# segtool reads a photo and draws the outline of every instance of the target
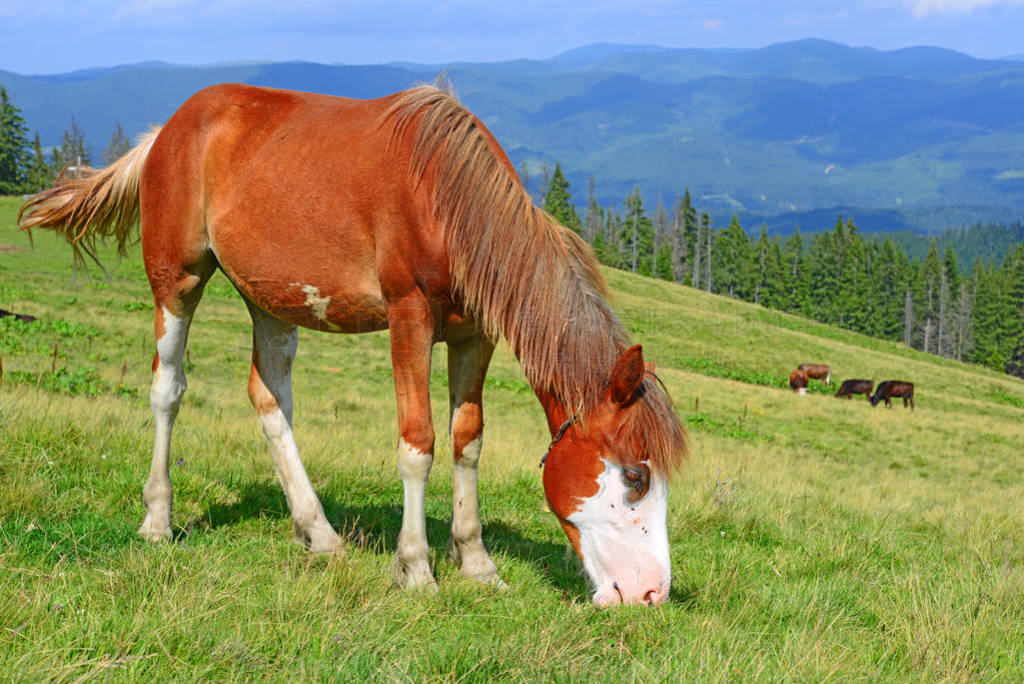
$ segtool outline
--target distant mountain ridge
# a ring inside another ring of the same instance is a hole
[[[204,66],[182,66],[156,62],[86,69],[67,74],[24,76],[0,71],[0,78],[33,130],[39,130],[44,145],[57,145],[73,114],[98,157],[119,119],[130,134],[165,120],[192,93],[212,83],[232,81],[355,97],[376,97],[423,82],[446,69],[465,103],[492,129],[518,168],[525,163],[535,192],[541,164],[561,161],[577,204],[585,203],[587,179],[593,177],[601,205],[620,202],[638,184],[652,213],[659,197],[668,205],[689,186],[698,208],[709,210],[720,224],[734,212],[751,220],[790,217],[825,207],[848,207],[879,220],[878,229],[944,228],[1001,217],[1019,218],[1024,211],[1024,62],[1014,58],[987,60],[940,48],[920,47],[883,51],[810,39],[752,49],[714,50],[637,45],[594,44],[570,50],[549,59],[429,65],[400,62],[382,65],[247,62]]]

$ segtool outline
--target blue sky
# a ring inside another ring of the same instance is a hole
[[[518,0],[510,3],[503,0],[345,0],[155,0],[58,2],[53,0],[0,0],[0,69],[26,74],[53,73],[151,60],[188,64],[257,60],[303,60],[330,63],[366,64],[405,60],[432,64],[453,61],[494,61],[519,57],[547,58],[571,48],[595,42],[657,44],[672,47],[754,47],[803,38],[822,38],[850,45],[889,49],[917,45],[932,45],[956,49],[982,58],[1024,53],[1024,0],[699,0],[685,3],[665,0]]]

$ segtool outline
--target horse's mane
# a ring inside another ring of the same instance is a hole
[[[443,81],[440,87],[425,85],[400,93],[380,120],[393,126],[389,148],[406,139],[412,144],[411,174],[420,183],[432,165],[434,218],[444,231],[455,288],[465,312],[479,322],[491,340],[504,336],[519,360],[531,386],[555,396],[565,406],[567,415],[575,415],[585,422],[604,395],[614,362],[629,345],[628,335],[606,301],[607,289],[587,242],[534,205],[512,170],[499,159],[477,118],[462,106]],[[652,466],[668,474],[685,456],[685,435],[667,394],[658,384],[645,375],[642,398],[628,414],[618,438],[632,449],[625,455],[633,461],[649,460]]]

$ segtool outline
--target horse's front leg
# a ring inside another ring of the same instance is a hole
[[[453,508],[448,550],[453,560],[461,565],[462,575],[504,587],[498,576],[497,571],[482,542],[478,502],[478,464],[481,448],[483,424],[482,411],[482,389],[488,365],[494,348],[493,344],[478,333],[465,340],[448,343],[448,371],[450,395],[450,437],[454,461],[453,476]]]
[[[425,498],[426,484],[433,458],[434,438],[429,392],[430,363],[434,332],[434,320],[426,299],[417,294],[389,304],[388,316],[393,370],[397,400],[399,435],[397,454],[398,468],[404,484],[403,518],[398,540],[394,565],[395,580],[403,587],[437,587],[429,563],[429,551],[425,526]]]

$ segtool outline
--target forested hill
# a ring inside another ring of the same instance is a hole
[[[360,66],[289,63],[191,67],[151,63],[32,77],[0,72],[0,80],[23,113],[30,132],[39,130],[43,148],[60,144],[74,117],[93,159],[98,161],[119,120],[129,136],[166,119],[189,94],[210,83],[233,81],[367,98],[402,89],[447,69],[466,104],[485,120],[518,166],[537,176],[543,162],[561,161],[569,181],[579,190],[593,177],[600,202],[620,201],[638,184],[649,204],[678,195],[688,185],[697,205],[722,225],[736,212],[748,226],[768,222],[770,232],[789,232],[795,224],[808,228],[800,213],[824,207],[861,217],[862,230],[939,230],[988,221],[1013,222],[1024,203],[1024,61],[983,60],[936,47],[881,51],[809,39],[752,50],[667,49],[656,46],[592,45],[550,59],[447,65],[396,64]],[[771,217],[786,213],[776,229]]]
[[[556,165],[549,180],[543,207],[561,223],[583,234],[603,263],[616,268],[676,282],[796,314],[947,357],[979,363],[1024,378],[1024,225],[979,225],[963,231],[946,231],[938,240],[900,234],[901,241],[875,234],[866,240],[852,217],[836,216],[832,229],[806,235],[797,230],[789,237],[769,236],[764,225],[754,238],[735,215],[726,228],[715,226],[707,212],[698,212],[687,190],[670,209],[661,204],[650,215],[638,190],[627,196],[622,210],[600,206],[592,192],[582,218],[577,212],[560,165]],[[928,241],[923,253],[919,251],[920,241]]]

